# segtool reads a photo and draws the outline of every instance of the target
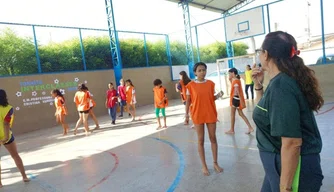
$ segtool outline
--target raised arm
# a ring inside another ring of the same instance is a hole
[[[264,91],[263,89],[264,73],[261,68],[257,67],[256,63],[255,65],[254,63],[252,70],[252,79],[254,83],[254,87],[256,92],[256,100],[258,101],[262,98]]]

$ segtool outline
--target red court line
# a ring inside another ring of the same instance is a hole
[[[333,107],[323,112],[316,114],[316,116],[322,115],[327,113],[333,110],[334,110],[334,105]]]
[[[119,160],[116,154],[113,153],[109,151],[101,151],[107,153],[112,156],[115,160],[115,162],[114,166],[110,172],[98,182],[90,187],[88,190],[85,190],[88,192],[92,190],[94,188],[106,181],[117,168],[119,164]],[[102,150],[98,150],[96,151],[100,151]]]

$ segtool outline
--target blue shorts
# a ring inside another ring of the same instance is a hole
[[[15,139],[13,134],[11,134],[11,137],[4,145],[12,144],[10,143],[14,142]]]

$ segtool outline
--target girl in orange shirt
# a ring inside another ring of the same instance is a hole
[[[67,114],[67,109],[65,105],[65,99],[63,95],[58,89],[54,89],[51,93],[52,97],[56,98],[55,99],[55,104],[56,110],[55,114],[57,123],[59,123],[62,125],[63,129],[63,135],[67,135],[68,131],[69,131],[69,127],[67,123],[65,121],[65,117]]]
[[[218,148],[216,136],[216,132],[217,112],[215,102],[215,100],[222,96],[222,93],[215,95],[215,84],[211,81],[205,79],[207,67],[205,63],[200,62],[196,63],[193,70],[197,78],[196,80],[191,82],[186,86],[187,90],[186,115],[186,121],[189,121],[189,109],[191,104],[192,106],[191,112],[192,116],[192,119],[196,129],[198,138],[198,149],[202,164],[202,170],[203,174],[207,176],[210,174],[208,170],[205,158],[204,141],[204,137],[205,133],[204,126],[206,124],[208,131],[213,155],[214,165],[214,170],[219,173],[224,170],[218,165],[217,156],[218,152]]]
[[[136,103],[136,95],[134,85],[133,85],[131,80],[129,79],[125,81],[126,87],[126,96],[127,110],[130,114],[132,117],[132,121],[135,121],[136,109],[135,105]],[[131,113],[130,106],[133,110]]]
[[[88,91],[87,92],[88,88],[84,85],[86,84],[80,84],[79,83],[78,90],[75,95],[74,100],[74,101],[76,104],[79,115],[79,118],[76,124],[76,126],[74,130],[74,135],[76,135],[78,127],[79,127],[82,122],[84,125],[86,135],[88,135],[90,131],[88,125],[88,117],[90,109],[90,95]]]
[[[249,134],[253,132],[254,130],[250,124],[247,118],[244,114],[242,110],[246,108],[245,101],[241,84],[240,77],[236,68],[233,68],[229,70],[229,79],[231,82],[231,92],[230,96],[231,116],[231,129],[228,131],[224,133],[229,134],[234,134],[235,132],[234,128],[235,124],[235,113],[237,109],[239,114],[243,119],[248,127],[248,132],[245,134]]]
[[[191,80],[185,71],[181,71],[179,74],[180,75],[180,79],[181,79],[175,86],[177,92],[180,92],[181,102],[186,106],[187,95],[186,94],[186,87],[191,81]],[[190,123],[186,121],[185,121],[184,125],[188,125]],[[191,128],[194,128],[194,125],[192,125]]]
[[[91,91],[90,93],[87,86],[87,90],[86,90],[89,94],[90,96],[90,105],[89,116],[91,116],[96,126],[95,129],[99,129],[100,128],[99,123],[93,110],[93,109],[96,105],[96,103],[93,99],[93,94],[92,96]]]
[[[157,118],[158,126],[157,130],[161,129],[162,128],[160,120],[160,110],[164,119],[164,124],[163,128],[167,128],[166,122],[166,118],[165,109],[168,105],[167,92],[166,88],[162,86],[162,81],[159,79],[157,79],[153,81],[154,86],[153,91],[154,95],[154,99],[156,118]]]

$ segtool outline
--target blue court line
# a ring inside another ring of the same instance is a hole
[[[57,188],[51,185],[44,181],[40,180],[37,178],[38,176],[31,174],[27,174],[28,178],[32,181],[37,181],[35,182],[39,183],[40,187],[45,190],[49,192],[58,192]],[[3,162],[10,166],[15,166],[13,165],[17,166],[9,161],[10,158],[4,158],[0,160],[2,161],[0,162]]]
[[[173,182],[171,186],[168,188],[167,192],[173,192],[176,188],[180,182],[184,172],[185,166],[185,162],[184,157],[182,152],[177,146],[170,142],[165,140],[154,137],[151,137],[151,138],[164,143],[167,144],[173,148],[177,153],[179,157],[180,164],[176,177]]]

